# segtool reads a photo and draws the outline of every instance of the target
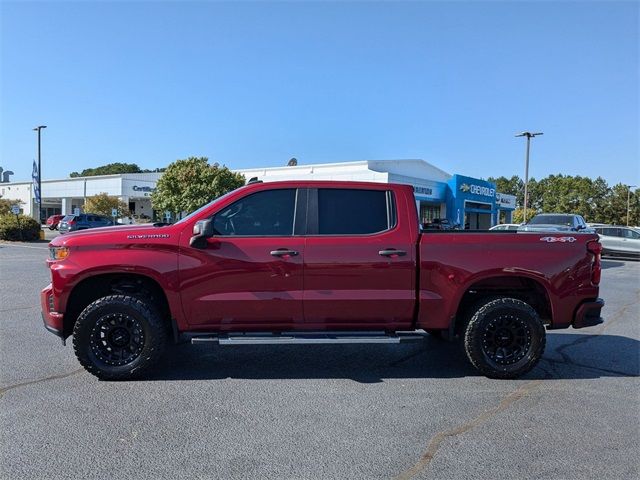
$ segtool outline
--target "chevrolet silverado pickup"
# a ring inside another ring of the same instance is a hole
[[[42,314],[46,328],[64,340],[72,334],[75,354],[85,369],[101,379],[119,380],[140,376],[159,359],[168,341],[214,342],[220,345],[358,343],[396,343],[422,339],[428,335],[461,340],[468,361],[481,373],[492,378],[515,378],[531,370],[543,355],[546,329],[581,328],[601,323],[600,312],[605,302],[598,297],[601,271],[601,247],[596,234],[574,232],[550,233],[447,231],[421,232],[412,186],[356,182],[287,181],[267,183],[252,182],[217,199],[175,223],[101,228],[61,235],[50,243],[49,266],[53,280],[41,293]]]

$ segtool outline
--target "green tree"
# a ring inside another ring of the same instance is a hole
[[[559,175],[551,175],[541,180],[537,184],[535,188],[537,200],[530,205],[543,213],[572,213],[581,215],[589,222],[593,222],[596,216],[597,197],[598,189],[594,188],[594,183],[589,177],[573,176]],[[599,185],[601,188],[601,181]]]
[[[12,213],[10,208],[14,205],[23,205],[21,204],[25,203],[19,200],[15,200],[0,198],[0,215],[4,215]]]
[[[128,216],[130,213],[127,205],[116,197],[110,196],[105,193],[101,193],[87,198],[84,208],[84,211],[88,213],[93,213],[110,217],[112,216],[112,211],[114,208],[118,210],[118,217]]]
[[[593,181],[592,187],[593,201],[593,213],[590,221],[596,223],[608,223],[609,221],[607,216],[606,209],[610,189],[606,181],[601,177],[599,177]]]
[[[116,162],[97,167],[85,169],[80,172],[72,172],[69,177],[76,177],[91,176],[115,174],[130,173],[144,173],[136,163],[126,163]]]
[[[622,225],[626,225],[627,221],[627,199],[629,199],[629,225],[640,225],[640,190],[630,191],[626,185],[620,183],[615,185],[609,190],[605,203],[604,209],[605,213],[606,223]]]
[[[207,157],[190,157],[186,159],[178,160],[169,165],[158,181],[155,190],[152,195],[152,205],[155,210],[171,212],[175,214],[193,211],[220,196],[245,184],[245,179],[243,175],[231,172],[227,167],[216,164],[210,165]]]
[[[524,209],[521,207],[515,209],[512,215],[512,222],[516,224],[519,224],[524,222]],[[536,210],[528,207],[527,212],[527,220],[529,220],[534,216],[537,214]]]

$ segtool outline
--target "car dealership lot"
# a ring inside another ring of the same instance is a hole
[[[58,339],[43,329],[37,294],[50,280],[44,263],[46,243],[21,245],[0,243],[0,477],[5,478],[270,478],[559,478],[636,478],[639,474],[640,424],[639,345],[640,337],[640,263],[605,259],[601,294],[606,300],[604,325],[581,330],[550,332],[543,362],[520,381],[497,381],[480,376],[464,360],[456,345],[429,338],[422,344],[329,346],[176,346],[147,380],[117,383],[101,382],[79,368],[70,345],[62,348]]]

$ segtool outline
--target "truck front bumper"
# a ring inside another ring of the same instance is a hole
[[[63,314],[58,312],[54,311],[54,305],[53,288],[51,284],[50,284],[42,290],[40,295],[42,314],[43,321],[46,329],[64,340],[63,327]]]
[[[593,326],[600,324],[604,321],[601,316],[601,309],[604,307],[605,303],[601,297],[593,301],[587,301],[581,304],[577,309],[572,323],[573,327],[577,329]]]

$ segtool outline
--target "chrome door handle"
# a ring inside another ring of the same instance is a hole
[[[299,252],[292,250],[286,249],[282,248],[284,249],[279,249],[271,251],[270,254],[273,256],[279,257],[283,257],[285,258],[293,256],[297,256]]]
[[[379,255],[393,258],[406,255],[406,252],[401,250],[391,249],[384,249],[386,250],[381,250],[379,251]]]

